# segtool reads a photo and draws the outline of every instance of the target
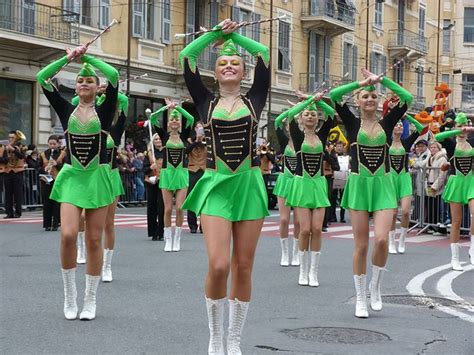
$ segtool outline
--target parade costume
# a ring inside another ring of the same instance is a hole
[[[66,162],[58,175],[50,197],[59,202],[71,204],[80,208],[89,209],[94,209],[107,206],[114,201],[113,189],[111,181],[111,169],[108,163],[106,147],[107,136],[111,126],[116,110],[118,87],[118,70],[100,60],[84,53],[80,58],[84,64],[77,76],[98,78],[93,68],[97,68],[105,75],[109,82],[106,89],[106,97],[102,104],[94,107],[95,115],[89,118],[87,122],[82,122],[75,114],[77,108],[65,99],[49,81],[58,71],[68,63],[67,55],[48,65],[37,74],[37,79],[43,88],[44,94],[58,115],[64,130],[68,153],[66,157]],[[75,279],[75,268],[67,270],[62,268],[65,298],[64,305],[64,311],[66,319],[76,319],[77,311]],[[96,294],[100,276],[86,274],[86,286],[83,310],[80,315],[80,319],[90,320],[95,318],[96,308]]]
[[[276,133],[282,154],[284,172],[279,174],[273,191],[274,195],[286,200],[286,196],[291,189],[291,185],[294,179],[297,163],[296,153],[293,147],[289,143],[289,139],[283,131],[282,127],[276,127]],[[289,243],[288,236],[280,236],[280,242],[282,251],[282,255],[280,265],[285,266],[289,266]],[[299,266],[298,245],[298,238],[293,238],[292,246],[293,244],[291,266]],[[294,219],[295,221],[295,214]]]
[[[18,140],[10,145],[15,149],[12,151],[8,151],[5,146],[0,145],[0,172],[3,176],[3,183],[5,194],[5,208],[6,216],[3,218],[19,218],[22,214],[23,192],[26,151],[26,147]],[[15,131],[17,136],[19,131]]]
[[[207,147],[207,169],[185,201],[183,208],[192,210],[196,213],[220,217],[232,222],[247,220],[258,220],[268,215],[266,188],[257,162],[256,151],[256,142],[258,127],[258,121],[265,105],[270,79],[269,56],[268,48],[257,42],[235,33],[224,35],[218,26],[214,31],[204,34],[186,46],[180,54],[180,60],[184,70],[184,77],[204,127]],[[256,59],[253,84],[245,96],[240,96],[237,107],[229,112],[219,105],[220,96],[216,97],[203,85],[196,63],[197,57],[209,44],[222,38],[226,40],[219,56],[241,56],[233,44],[233,41],[252,54]],[[229,354],[241,354],[240,341],[242,331],[250,302],[236,300],[229,300],[229,324],[227,342],[227,350]],[[206,297],[210,334],[208,354],[223,354],[223,312],[226,299],[213,300]]]
[[[370,137],[362,128],[362,119],[355,117],[346,104],[341,105],[344,95],[361,87],[358,82],[349,83],[331,90],[330,96],[341,119],[346,128],[350,145],[351,171],[344,192],[341,206],[350,209],[371,212],[386,209],[393,209],[397,207],[396,191],[393,186],[390,171],[390,162],[387,141],[392,135],[393,130],[398,121],[403,117],[413,97],[410,93],[394,82],[386,77],[382,77],[381,84],[390,89],[399,97],[399,104],[392,108],[390,112],[378,122],[380,129],[374,137]],[[353,275],[356,292],[356,317],[364,318],[368,317],[366,286],[366,274]],[[373,264],[372,269],[372,279],[370,285],[371,296],[370,302],[372,310],[382,310],[382,304],[380,290],[381,280],[384,268]],[[367,91],[373,91],[376,87],[371,86],[362,88]]]
[[[159,186],[161,169],[164,157],[164,150],[159,150],[155,148],[154,151],[154,158],[152,158],[152,151],[149,150],[144,162],[144,168],[147,196],[147,224],[148,236],[152,238],[152,240],[163,240],[164,226],[164,208],[163,197]],[[150,168],[153,162],[157,167],[156,171]]]
[[[389,147],[389,153],[392,179],[395,189],[397,202],[400,202],[404,198],[413,195],[412,177],[408,169],[408,163],[409,157],[408,152],[410,152],[412,146],[423,130],[424,126],[408,114],[404,116],[416,127],[416,131],[406,138],[400,141],[401,145],[398,147],[393,144]],[[405,253],[405,240],[407,233],[407,228],[402,226],[400,230],[399,247],[399,253]],[[389,253],[396,254],[397,252],[395,240],[395,230],[391,230],[389,233]]]
[[[150,116],[150,123],[156,126],[157,132],[161,140],[164,147],[164,155],[163,164],[160,173],[159,188],[173,192],[187,188],[189,184],[189,174],[186,166],[185,153],[185,143],[190,134],[190,129],[194,122],[194,117],[179,105],[170,113],[170,119],[181,119],[181,132],[179,137],[179,141],[172,142],[170,133],[164,130],[161,126],[157,117],[169,107],[164,106]],[[176,226],[174,235],[172,235],[172,230],[171,225],[164,228],[165,252],[180,251],[181,226]]]
[[[183,209],[193,210],[197,214],[203,214],[221,217],[233,222],[238,221],[260,219],[268,215],[268,205],[266,189],[263,180],[257,161],[255,148],[259,117],[265,105],[267,94],[269,69],[267,51],[266,47],[243,36],[233,33],[224,38],[230,38],[236,43],[244,48],[257,58],[257,63],[255,67],[255,76],[252,87],[245,96],[241,96],[239,109],[231,113],[219,106],[219,97],[215,97],[203,84],[199,72],[196,67],[196,60],[201,51],[208,45],[223,36],[221,31],[213,31],[206,34],[195,40],[181,52],[180,58],[183,65],[186,84],[195,103],[205,131],[208,154],[206,171],[184,203]],[[224,52],[220,55],[234,55],[232,51]]]
[[[455,137],[463,132],[459,129],[445,131],[435,135],[435,139],[442,144],[446,151],[451,168],[449,178],[443,194],[443,199],[448,203],[468,204],[474,197],[474,149],[466,139],[465,146],[458,146]],[[452,256],[451,263],[454,270],[462,271],[463,269],[459,261],[459,243],[450,243]],[[462,112],[456,116],[455,122],[459,125],[463,125],[467,124],[467,117]],[[474,264],[474,237],[472,234],[469,252],[471,264]]]
[[[314,105],[314,96],[310,96],[309,98],[279,115],[275,121],[275,125],[281,127],[282,121],[286,118],[290,121],[289,126],[290,132],[297,158],[295,175],[286,198],[286,205],[293,207],[311,209],[324,208],[330,206],[328,195],[328,188],[326,179],[322,174],[322,165],[324,153],[324,149],[329,132],[334,121],[327,116],[334,117],[334,109],[320,99]],[[299,284],[302,285],[319,286],[318,277],[319,260],[321,255],[320,251],[313,251],[299,250],[300,267]],[[313,111],[317,111],[317,106],[324,111],[325,121],[321,127],[316,133],[319,140],[316,144],[309,143],[306,139],[306,134],[299,128],[298,124],[294,118],[305,110]]]
[[[60,219],[60,206],[57,201],[50,199],[50,194],[54,185],[55,179],[63,165],[66,154],[63,150],[57,149],[48,149],[40,154],[40,159],[41,165],[40,174],[44,174],[50,177],[51,180],[42,179],[40,175],[43,204],[43,227],[46,230],[57,230]],[[52,165],[53,160],[57,165]]]

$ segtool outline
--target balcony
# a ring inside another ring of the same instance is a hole
[[[299,90],[305,93],[310,93],[314,91],[319,88],[322,90],[331,88],[334,84],[339,85],[351,81],[350,79],[345,79],[341,82],[341,76],[327,74],[320,72],[314,73],[300,73],[299,77],[300,81]]]
[[[333,1],[305,1],[302,6],[302,14],[301,19],[303,28],[307,30],[316,30],[323,31],[327,36],[331,37],[355,30],[355,13],[356,9],[349,5],[343,4],[338,4],[337,7]]]
[[[64,43],[71,44],[79,44],[79,14],[75,13],[59,8],[37,3],[31,0],[0,0],[0,46],[7,48],[17,48],[24,51],[28,49],[30,59],[40,60],[44,59],[43,55],[47,56],[46,52],[51,52],[51,48],[64,50]]]
[[[388,48],[392,57],[397,58],[402,58],[406,56],[410,52],[409,61],[413,61],[427,55],[428,50],[427,45],[427,39],[419,34],[406,30],[401,31],[397,30],[389,30],[389,41]]]
[[[415,96],[411,105],[410,108],[411,111],[418,112],[423,111],[426,107],[426,98],[421,96]]]

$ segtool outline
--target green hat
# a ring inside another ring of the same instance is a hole
[[[314,102],[312,103],[305,108],[305,110],[312,111],[317,111],[317,107],[315,103]]]
[[[78,74],[78,76],[88,77],[89,76],[98,77],[92,65],[88,63],[84,63],[81,69]]]
[[[171,117],[175,118],[179,118],[180,116],[180,114],[178,110],[177,109],[173,109],[170,114]]]
[[[458,113],[455,119],[456,124],[459,125],[464,125],[468,123],[468,121],[467,117],[465,113]]]
[[[225,41],[220,50],[218,54],[218,56],[241,56],[236,47],[231,39]]]
[[[361,88],[366,91],[371,92],[376,90],[376,87],[374,85],[371,85]]]

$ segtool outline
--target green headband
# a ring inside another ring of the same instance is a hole
[[[171,117],[175,118],[179,118],[180,116],[180,114],[178,110],[177,109],[173,109],[170,114]]]
[[[92,76],[94,77],[98,77],[92,65],[88,63],[84,63],[81,69],[78,74],[78,76],[88,77]]]
[[[312,103],[305,108],[305,110],[312,111],[317,111],[317,107],[315,103],[314,102]]]
[[[371,92],[376,90],[376,87],[374,85],[370,85],[368,86],[367,86],[363,88],[361,88],[365,91]]]
[[[218,54],[218,56],[241,56],[236,47],[231,39],[225,41],[220,50]]]
[[[457,125],[465,125],[469,122],[468,121],[466,114],[462,112],[462,113],[457,114],[455,121]]]

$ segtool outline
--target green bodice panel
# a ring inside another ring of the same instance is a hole
[[[187,188],[189,185],[189,174],[188,169],[184,167],[183,162],[184,158],[183,158],[179,164],[175,166],[169,160],[166,167],[167,168],[162,168],[160,174],[159,187],[163,189],[171,191],[175,191]],[[175,150],[180,150],[184,157],[184,150],[185,148],[183,142],[173,143],[169,139],[165,145],[165,148],[169,149],[173,149],[173,152],[166,151],[165,154],[170,155],[169,159],[172,160],[174,155],[177,151]]]
[[[467,150],[454,149],[454,159],[452,159],[451,164],[454,164],[456,173],[449,177],[447,184],[443,193],[443,199],[447,202],[451,202],[464,204],[468,204],[470,200],[474,198],[474,174],[473,170],[474,166],[474,148]]]
[[[273,192],[274,195],[279,197],[286,198],[287,195],[291,188],[291,184],[293,180],[294,176],[292,172],[296,170],[296,154],[294,150],[288,145],[286,145],[283,156],[284,162],[284,171],[278,175],[278,176]],[[292,171],[287,167],[291,165]]]

